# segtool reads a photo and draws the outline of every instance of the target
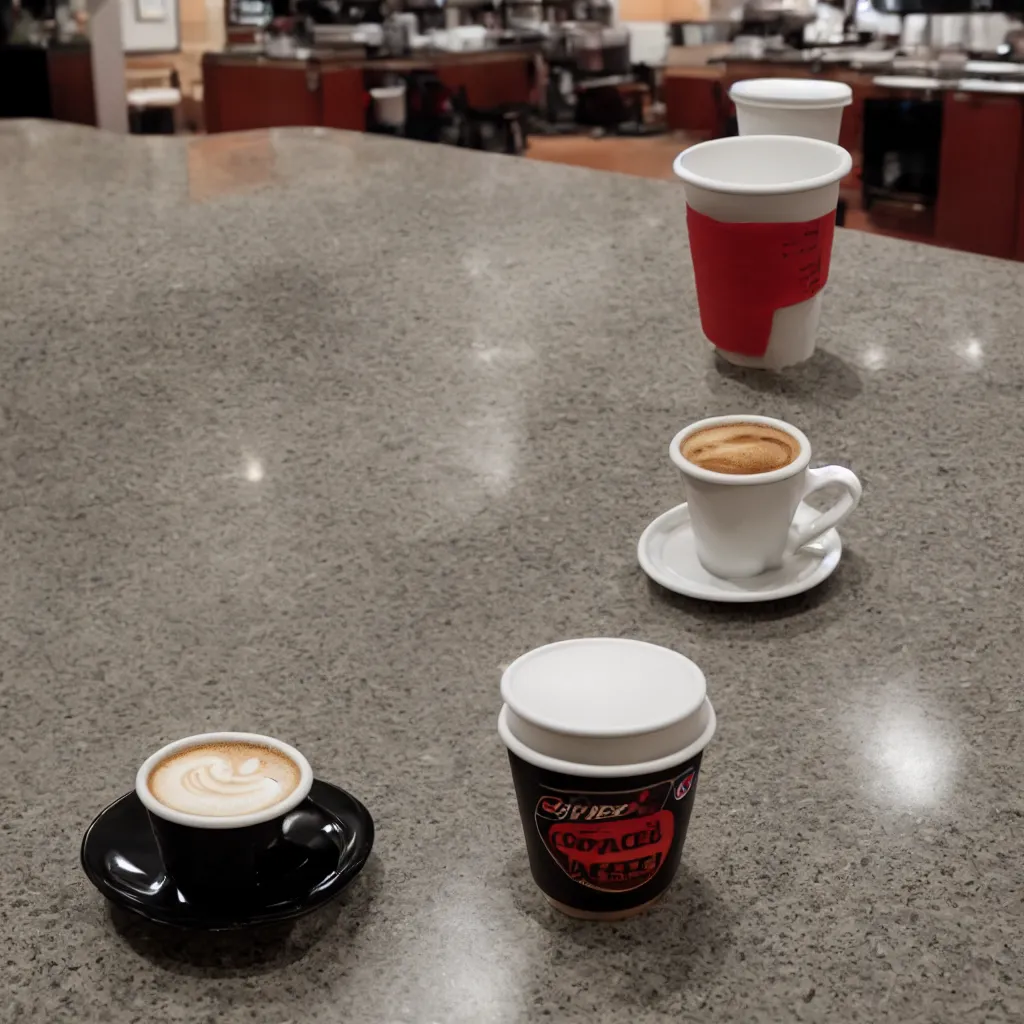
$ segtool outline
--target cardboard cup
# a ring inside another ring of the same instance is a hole
[[[815,79],[764,78],[745,80],[734,84],[730,90],[730,97],[736,106],[739,135],[784,135],[799,136],[836,144],[839,139],[843,110],[852,103],[852,88],[844,83]]]
[[[677,873],[692,810],[703,751],[715,732],[716,720],[699,667],[674,651],[637,641],[599,638],[554,643],[526,654],[506,670],[502,682],[503,705],[497,726],[508,753],[533,879],[551,904],[568,915],[596,919],[616,919],[637,913],[661,897]],[[634,760],[643,751],[657,756]],[[567,752],[587,760],[566,760]],[[527,736],[542,750],[526,744]]]
[[[742,366],[777,369],[803,361],[813,355],[823,288],[828,278],[840,181],[853,166],[849,153],[834,144],[793,136],[753,135],[716,140],[691,147],[678,155],[673,166],[685,189],[689,237],[702,324],[706,336],[726,360]]]

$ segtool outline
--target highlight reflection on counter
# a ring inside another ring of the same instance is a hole
[[[984,360],[984,347],[981,341],[975,337],[970,337],[954,347],[957,354],[965,363],[974,368],[980,367]]]
[[[868,344],[863,349],[861,355],[861,363],[864,368],[873,371],[877,371],[885,368],[888,363],[888,353],[885,347],[877,344]]]
[[[950,794],[956,766],[956,755],[953,747],[918,707],[891,703],[884,707],[876,723],[864,723],[872,733],[868,756],[874,766],[873,790],[883,802],[899,809],[924,809],[940,805]]]

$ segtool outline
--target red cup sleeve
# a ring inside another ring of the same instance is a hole
[[[810,299],[823,288],[828,279],[835,224],[835,209],[816,219],[797,223],[728,223],[715,220],[687,206],[687,221],[702,328],[706,336],[720,349],[749,356],[763,356],[767,349],[775,311]]]

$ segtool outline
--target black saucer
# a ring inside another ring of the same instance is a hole
[[[81,849],[81,863],[90,880],[108,900],[153,922],[174,927],[218,931],[243,928],[287,920],[310,913],[336,896],[362,869],[373,846],[374,826],[368,810],[354,797],[329,783],[314,779],[309,797],[288,816],[286,827],[290,845],[297,844],[298,852],[293,866],[256,891],[250,903],[229,909],[188,902],[165,872],[145,809],[134,791],[119,798],[102,811],[85,832]]]

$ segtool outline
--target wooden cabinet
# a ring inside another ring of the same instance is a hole
[[[468,102],[472,109],[485,110],[507,105],[525,105],[530,102],[532,89],[532,63],[529,57],[514,55],[505,60],[490,59],[485,63],[472,63],[468,62],[441,64],[437,69],[438,76],[446,87],[456,93],[461,88],[465,89]]]
[[[47,51],[47,61],[53,117],[58,120],[96,126],[96,116],[91,59],[91,50],[87,47],[82,47],[63,49],[55,47]]]
[[[705,133],[715,137],[723,132],[729,113],[729,104],[721,74],[712,75],[696,68],[692,72],[680,70],[667,72],[662,83],[662,92],[666,108],[666,122],[670,129]]]
[[[322,124],[320,73],[316,66],[308,67],[298,63],[274,64],[267,62],[238,63],[203,60],[205,124],[208,132],[235,131],[284,126],[315,126]]]
[[[1018,205],[1020,188],[1022,125],[1022,101],[1020,97],[951,92],[944,98],[942,139],[935,224],[937,241],[951,247],[989,255],[1010,258],[1018,253]]]
[[[362,68],[326,68],[323,73],[321,83],[322,105],[322,124],[326,127],[359,131],[364,131],[366,127],[366,107],[368,96],[364,88],[364,76]]]
[[[366,129],[367,94],[364,79],[385,74],[404,75],[417,71],[435,71],[444,84],[453,91],[464,88],[471,108],[484,110],[505,105],[526,105],[531,102],[533,87],[533,55],[521,52],[505,55],[485,54],[474,60],[465,54],[452,55],[450,60],[410,58],[387,61],[332,62],[271,61],[257,57],[247,60],[225,60],[216,55],[207,55],[203,62],[205,128],[211,133],[283,126],[312,125],[360,131]]]

